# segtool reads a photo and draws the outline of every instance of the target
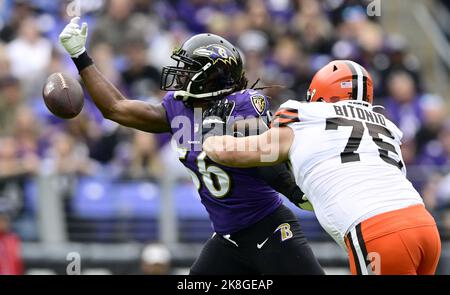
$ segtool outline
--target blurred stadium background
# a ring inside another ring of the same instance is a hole
[[[101,71],[131,98],[153,101],[160,101],[163,95],[159,88],[159,70],[170,62],[171,49],[193,34],[207,31],[221,35],[238,45],[245,56],[246,72],[251,83],[260,77],[264,85],[278,84],[287,86],[282,90],[268,90],[274,111],[286,99],[302,100],[313,73],[331,59],[353,59],[368,68],[375,80],[375,103],[385,107],[385,114],[405,132],[403,151],[409,178],[421,193],[427,206],[438,222],[443,243],[439,274],[450,274],[450,119],[449,115],[450,89],[450,1],[395,0],[389,1],[369,0],[170,0],[86,0],[70,1],[38,0],[0,0],[0,273],[65,274],[67,265],[79,254],[82,273],[117,274],[160,273],[184,274],[212,232],[208,217],[189,179],[171,147],[169,135],[151,135],[121,127],[102,118],[87,95],[84,111],[76,119],[65,121],[52,116],[46,109],[41,96],[42,85],[49,74],[60,71],[77,76],[76,70],[57,42],[59,33],[72,15],[80,12],[90,27],[89,49]],[[347,273],[346,255],[323,231],[313,215],[294,208],[318,258],[329,273]]]

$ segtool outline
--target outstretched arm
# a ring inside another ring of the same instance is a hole
[[[123,96],[121,92],[104,77],[93,64],[80,71],[80,75],[87,90],[98,108],[102,113],[104,117],[125,126],[135,128],[144,131],[155,133],[170,132],[170,127],[166,117],[165,108],[160,104],[152,104],[137,100],[130,100]]]
[[[128,99],[110,82],[102,75],[86,52],[85,46],[88,30],[86,22],[80,28],[78,23],[80,18],[75,16],[60,35],[60,42],[72,58],[80,73],[82,79],[87,90],[91,96],[94,102],[105,118],[112,120],[122,125],[153,133],[170,132],[170,125],[167,120],[164,107],[160,104],[153,105],[142,101]]]
[[[239,167],[271,166],[288,160],[289,152],[290,147],[293,141],[294,135],[292,129],[288,127],[282,127],[280,128],[273,128],[260,135],[236,138],[231,136],[212,136],[207,138],[203,144],[203,149],[209,158],[216,162],[226,166]]]

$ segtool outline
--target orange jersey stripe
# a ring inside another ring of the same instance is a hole
[[[295,117],[298,116],[298,113],[297,113],[291,111],[285,110],[282,110],[278,111],[275,115],[275,116],[279,116],[284,115],[291,116]]]
[[[290,108],[283,108],[278,110],[275,114],[274,118],[270,125],[270,127],[281,127],[286,126],[291,123],[299,122],[300,121],[298,115],[298,110]]]

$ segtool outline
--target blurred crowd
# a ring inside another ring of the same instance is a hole
[[[80,176],[99,175],[112,178],[157,180],[164,174],[164,170],[177,171],[176,157],[169,147],[170,135],[153,135],[124,128],[102,118],[88,96],[82,113],[73,120],[61,120],[50,114],[43,103],[42,86],[47,76],[54,72],[64,72],[77,77],[76,69],[58,43],[58,34],[70,19],[68,14],[78,11],[89,25],[88,49],[99,69],[130,98],[158,102],[165,94],[159,90],[160,69],[164,66],[172,63],[170,56],[173,49],[194,33],[209,32],[223,36],[238,46],[244,57],[246,74],[251,84],[259,78],[262,85],[282,85],[266,90],[274,110],[287,99],[303,100],[312,75],[321,67],[333,59],[351,59],[365,66],[372,75],[375,85],[375,103],[404,132],[404,159],[409,170],[408,175],[423,196],[427,206],[439,221],[443,236],[450,236],[450,122],[445,99],[428,91],[423,79],[420,60],[410,51],[407,41],[402,36],[390,35],[384,31],[376,17],[368,17],[366,12],[367,0],[170,0],[94,0],[64,1],[38,0],[2,0],[0,4],[0,206],[14,218],[20,219],[23,205],[24,183],[29,176],[56,174],[65,176],[69,179]]]

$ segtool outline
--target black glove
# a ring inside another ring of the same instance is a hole
[[[217,101],[212,104],[203,112],[202,117],[202,133],[203,141],[210,136],[220,136],[228,134],[232,134],[228,131],[227,124],[228,118],[231,114],[233,110],[235,105],[235,101],[228,101],[227,99],[223,99]]]

